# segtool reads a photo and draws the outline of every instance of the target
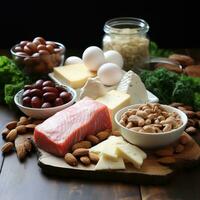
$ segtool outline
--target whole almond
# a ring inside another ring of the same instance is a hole
[[[20,144],[17,146],[16,147],[17,156],[20,161],[24,160],[27,154],[26,149],[23,143],[21,144]]]
[[[8,123],[7,122],[6,128],[10,130],[15,129],[17,125],[17,121],[12,121]]]
[[[90,141],[81,141],[77,143],[72,146],[72,151],[76,150],[74,149],[83,148],[87,148],[87,149],[91,147],[92,146]]]
[[[115,130],[114,132],[113,130],[111,134],[115,136],[121,136],[121,135],[120,131]]]
[[[92,163],[96,164],[99,160],[99,156],[97,154],[90,152],[89,153],[89,157]]]
[[[17,122],[17,126],[21,125],[25,125],[28,124],[28,118],[24,116],[23,116],[21,117],[20,118],[20,119],[18,123]]]
[[[71,153],[67,153],[64,158],[67,164],[71,165],[72,166],[77,166],[78,165],[78,161],[77,161],[76,157],[74,157]]]
[[[102,131],[96,134],[96,136],[100,139],[98,140],[102,141],[108,138],[110,134],[108,131]]]
[[[88,149],[84,148],[79,148],[75,150],[74,150],[72,154],[76,157],[78,157],[88,155],[89,151]]]
[[[13,149],[14,145],[12,142],[8,142],[4,144],[1,149],[2,153],[8,153]]]
[[[162,157],[168,156],[172,156],[174,151],[173,147],[171,146],[167,146],[167,147],[160,149],[155,152],[156,155]]]
[[[16,139],[17,135],[17,130],[16,129],[12,129],[7,135],[6,137],[6,141],[12,142]]]
[[[32,141],[31,143],[30,139],[25,139],[24,144],[26,150],[29,154],[32,150]]]
[[[196,122],[194,121],[196,120],[190,119],[189,118],[186,126],[188,127],[191,126],[195,126]]]
[[[86,138],[86,140],[90,141],[93,145],[95,145],[99,143],[99,140],[96,136],[92,135],[88,135]]]
[[[179,63],[184,67],[189,65],[193,65],[194,63],[194,59],[191,57],[187,55],[181,54],[173,54],[169,56],[169,59],[173,61],[175,61]]]
[[[184,135],[183,135],[179,138],[179,142],[184,145],[187,145],[185,144],[189,143],[190,140],[189,140],[188,136]]]
[[[8,134],[10,131],[10,130],[6,128],[2,130],[4,131],[1,132],[2,137],[5,139]]]
[[[198,111],[195,113],[197,118],[200,119],[200,111]]]
[[[90,160],[88,156],[82,156],[84,157],[80,157],[80,160],[82,164],[86,165],[90,165],[91,161],[90,163]]]
[[[167,157],[163,157],[158,159],[157,161],[162,164],[172,164],[176,162],[176,160],[173,156],[169,156]]]
[[[178,144],[175,148],[175,152],[177,153],[181,153],[184,149],[184,146],[182,144]]]
[[[195,112],[193,111],[187,110],[182,111],[188,116],[186,117],[193,118],[195,116]]]
[[[17,133],[20,134],[25,134],[26,132],[26,126],[24,125],[20,125],[16,127]]]
[[[190,111],[193,111],[193,107],[192,106],[185,105],[183,106],[186,110]]]
[[[191,135],[196,133],[197,131],[197,129],[195,127],[191,126],[187,128],[186,127],[185,132]]]
[[[36,126],[35,124],[29,124],[25,125],[25,126],[28,132],[29,131],[34,131],[34,130]]]

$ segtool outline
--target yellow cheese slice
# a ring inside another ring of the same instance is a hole
[[[89,70],[85,65],[81,63],[82,64],[75,64],[63,66],[57,67],[54,68],[54,75],[56,78],[61,80],[75,89],[83,87],[86,82],[87,81],[89,77],[93,77],[96,76],[96,73],[89,71]]]
[[[117,126],[115,122],[114,117],[116,113],[116,112],[125,107],[129,105],[130,105],[130,95],[128,94],[126,94],[116,90],[111,90],[105,95],[96,99],[98,102],[102,103],[108,107],[111,117],[113,125],[113,129],[117,129]]]

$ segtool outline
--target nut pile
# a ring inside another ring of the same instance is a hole
[[[175,112],[170,113],[165,110],[160,104],[156,103],[154,104],[145,104],[141,105],[136,109],[130,109],[126,112],[122,114],[120,121],[120,124],[131,130],[139,132],[152,133],[164,133],[170,131],[179,127],[182,125],[182,120],[181,120],[179,115]]]
[[[156,151],[155,154],[158,158],[157,161],[162,164],[172,164],[176,162],[176,158],[173,156],[176,154],[182,153],[184,151],[185,147],[190,141],[189,137],[187,135],[183,134],[179,139],[177,143],[173,146],[172,145],[170,146],[165,147]]]
[[[186,114],[188,118],[188,122],[186,126],[185,132],[191,135],[197,133],[200,128],[200,111],[196,111],[196,113],[191,106],[185,105],[182,103],[174,102],[170,105],[182,111]]]
[[[15,57],[16,63],[17,62],[22,65],[25,65],[25,71],[29,73],[34,72],[42,73],[46,73],[50,71],[53,67],[58,66],[63,63],[64,59],[64,55],[65,47],[62,45],[58,43],[50,41],[46,41],[44,38],[40,37],[36,37],[33,41],[22,41],[14,47],[12,48],[14,59]]]
[[[19,160],[24,160],[28,154],[32,152],[34,148],[33,143],[33,142],[30,138],[26,138],[22,141],[19,143],[15,143],[16,138],[20,135],[26,134],[28,133],[32,134],[34,131],[35,126],[43,122],[40,120],[33,120],[33,119],[23,116],[21,117],[20,117],[19,121],[12,121],[7,124],[5,128],[1,133],[3,138],[6,142],[2,147],[1,150],[3,154],[6,154],[16,150],[17,155]]]
[[[105,130],[100,132],[95,135],[90,135],[86,136],[85,140],[79,142],[73,145],[71,149],[71,152],[67,153],[64,158],[67,164],[68,164],[71,166],[77,166],[79,162],[84,165],[87,166],[91,164],[91,163],[96,164],[99,160],[99,156],[91,152],[89,152],[89,148],[107,139],[111,134],[116,136],[120,136],[120,133],[117,131],[113,131],[112,134],[109,130]]]
[[[48,108],[62,105],[69,102],[72,98],[72,94],[65,89],[65,88],[60,86],[56,86],[52,81],[48,80],[47,81],[41,80],[37,80],[34,84],[30,85],[26,85],[24,88],[24,91],[22,97],[23,98],[22,101],[23,106],[25,106],[35,108]]]

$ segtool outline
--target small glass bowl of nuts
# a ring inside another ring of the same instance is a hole
[[[34,76],[47,74],[53,70],[53,68],[58,66],[63,65],[64,61],[65,53],[65,47],[63,44],[56,42],[51,41],[47,41],[43,38],[41,37],[37,37],[32,41],[21,41],[20,43],[13,46],[10,51],[14,60],[18,66],[20,68],[28,75]]]
[[[179,138],[182,134],[186,126],[187,122],[187,116],[181,111],[177,109],[170,106],[164,105],[158,103],[137,104],[130,106],[124,108],[117,112],[115,116],[115,120],[121,132],[121,134],[125,139],[131,143],[143,148],[155,148],[160,147],[171,144]]]

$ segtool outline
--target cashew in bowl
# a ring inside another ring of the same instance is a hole
[[[120,121],[120,124],[129,129],[132,130],[140,132],[149,133],[163,133],[168,132],[179,127],[183,124],[179,115],[175,112],[169,112],[164,109],[161,105],[157,103],[153,104],[144,104],[140,105],[137,109],[130,109],[126,112],[122,114]]]

